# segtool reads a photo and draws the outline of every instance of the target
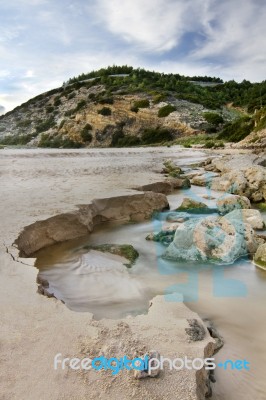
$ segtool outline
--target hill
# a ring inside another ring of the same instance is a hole
[[[38,96],[0,117],[0,145],[27,145],[31,146],[72,148],[79,147],[113,147],[147,145],[162,143],[179,143],[190,146],[196,143],[203,143],[208,147],[221,146],[226,141],[238,142],[250,134],[255,127],[256,119],[266,105],[266,81],[259,83],[252,83],[245,81],[238,83],[233,81],[223,82],[220,78],[206,77],[188,77],[177,74],[166,74],[137,69],[127,66],[115,66],[95,71],[72,78],[60,87]],[[264,123],[260,123],[262,129]]]

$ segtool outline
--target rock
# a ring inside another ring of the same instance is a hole
[[[266,241],[266,234],[257,234],[257,236],[256,234],[257,238],[261,240],[261,244],[265,243]]]
[[[173,178],[166,180],[171,184],[173,191],[174,189],[185,188],[190,188],[191,186],[191,184],[189,178],[185,177],[183,178],[179,177],[181,178]]]
[[[157,242],[159,242],[165,245],[168,245],[173,241],[176,229],[177,229],[176,226],[173,228],[169,227],[169,228],[159,231],[161,232],[155,233],[151,233],[146,236],[146,240],[151,240]]]
[[[213,200],[216,198],[210,195],[202,195],[201,197],[208,200]]]
[[[195,218],[184,223],[177,228],[173,241],[168,247],[164,253],[163,258],[174,260],[208,261],[218,263],[231,263],[240,257],[256,251],[259,245],[254,231],[250,225],[236,218],[227,214],[225,217],[218,217],[210,216],[203,219]]]
[[[210,186],[212,190],[222,191],[226,193],[237,194],[242,195],[246,195],[249,197],[250,193],[248,189],[247,182],[243,172],[241,171],[237,171],[233,170],[233,171],[228,172],[219,177],[214,177],[211,181]]]
[[[172,160],[167,160],[163,162],[164,166],[164,169],[163,167],[162,173],[164,173],[170,176],[175,178],[180,176],[179,175],[182,173],[182,169],[178,166],[175,164],[174,164]]]
[[[145,239],[148,241],[155,241],[155,238],[156,234],[154,233],[149,233],[146,237]]]
[[[213,178],[217,176],[217,174],[212,173],[208,172],[210,173],[206,173],[199,175],[194,176],[191,180],[191,182],[193,185],[200,186],[205,186],[210,187],[212,182]]]
[[[170,224],[172,225],[168,226],[162,228],[162,232],[168,232],[172,233],[175,232],[179,225],[179,223],[173,223],[175,224]]]
[[[140,191],[151,191],[151,192],[167,194],[171,193],[173,189],[173,187],[170,182],[164,181],[160,182],[157,182],[145,185],[139,186],[133,189]]]
[[[157,193],[170,194],[173,190],[181,188],[188,188],[192,185],[190,185],[190,180],[187,178],[173,178],[163,181],[155,182],[150,184],[139,186],[132,189],[134,189],[140,191],[145,191],[143,192],[149,191]]]
[[[260,166],[256,166],[248,168],[245,172],[245,177],[246,177],[251,194],[250,197],[251,201],[258,202],[264,200],[266,200],[266,170],[264,167]]]
[[[203,161],[200,163],[199,162],[199,166],[205,167],[206,166],[212,164],[213,158],[209,157]]]
[[[208,186],[209,182],[209,180],[205,174],[200,174],[202,175],[197,175],[192,178],[191,180],[191,184],[198,186]]]
[[[151,377],[149,378],[154,378],[158,376],[160,372],[160,369],[158,368],[150,370],[149,369],[139,370],[134,370],[134,375],[135,379],[141,379]],[[160,360],[160,354],[158,351],[152,350],[144,355],[143,357],[139,357],[144,360],[147,356],[149,361],[150,360],[155,359]],[[155,361],[151,361],[151,366],[154,367],[156,366]]]
[[[206,171],[215,172],[219,172],[214,165],[210,164],[208,165],[206,165],[205,168]]]
[[[202,175],[205,172],[203,168],[198,168],[195,170],[194,168],[191,172],[187,172],[183,174],[182,173],[182,177],[186,177],[190,179],[194,178],[194,177]]]
[[[172,222],[177,222],[182,223],[189,219],[190,217],[190,215],[188,213],[184,212],[171,212],[167,215],[166,219],[167,221]]]
[[[247,209],[251,208],[251,205],[249,199],[243,196],[233,195],[226,195],[217,199],[216,206],[217,204],[218,211],[219,213],[224,214],[225,214],[237,209]]]
[[[211,321],[207,320],[204,320],[206,326],[211,336],[215,340],[214,353],[215,355],[224,345],[224,340],[220,333],[218,331],[214,326]]]
[[[70,212],[57,215],[42,221],[38,221],[24,228],[15,242],[20,253],[20,256],[27,257],[39,250],[52,244],[84,236],[91,232],[95,225],[103,222],[114,221],[142,221],[151,217],[154,212],[169,209],[169,205],[166,197],[164,194],[149,192],[128,194],[112,197],[97,199],[86,205],[80,205],[77,210]]]
[[[236,219],[243,220],[243,222],[250,224],[253,229],[259,229],[259,230],[264,228],[264,221],[259,211],[258,210],[250,209],[236,209],[227,214],[227,217],[232,217]]]
[[[99,244],[101,245],[97,245],[91,246],[87,245],[83,246],[83,249],[91,250],[95,250],[112,254],[120,256],[124,258],[129,261],[128,263],[124,263],[125,266],[130,267],[134,264],[139,255],[138,251],[131,245],[127,244]]]
[[[181,205],[175,210],[178,211],[183,211],[183,210],[196,213],[208,212],[212,212],[211,211],[208,206],[204,203],[194,200],[190,198],[184,198]]]
[[[259,246],[255,254],[254,259],[255,264],[260,268],[266,270],[266,243],[264,243]]]
[[[266,200],[266,168],[265,170],[263,159],[253,154],[249,154],[248,157],[244,155],[239,155],[232,158],[226,156],[219,159],[213,159],[211,164],[214,168],[214,170],[221,171],[221,176],[212,178],[210,184],[212,189],[229,193],[248,197],[252,202],[258,202]],[[257,163],[257,165],[253,165],[253,163]]]
[[[190,327],[189,328],[185,328],[185,330],[189,337],[190,341],[200,341],[204,339],[206,333],[205,330],[204,326],[196,319],[191,319],[187,320]]]

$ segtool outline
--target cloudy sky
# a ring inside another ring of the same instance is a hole
[[[125,64],[166,72],[175,72],[187,75],[204,75],[219,76],[225,79],[260,81],[266,79],[266,0],[10,0],[0,0],[0,114],[11,109],[39,93],[60,86],[62,82],[75,75],[112,64],[120,65]]]

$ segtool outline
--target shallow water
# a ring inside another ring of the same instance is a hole
[[[225,339],[226,344],[216,356],[216,362],[241,359],[245,359],[250,362],[250,371],[224,370],[217,368],[213,399],[218,400],[266,400],[266,384],[264,369],[266,361],[266,314],[265,310],[266,290],[266,272],[256,268],[248,258],[243,258],[231,265],[225,266],[201,263],[179,263],[166,261],[160,258],[164,249],[164,245],[144,240],[148,233],[159,230],[164,223],[156,220],[149,222],[123,225],[113,224],[98,226],[89,237],[52,246],[38,252],[36,265],[39,269],[40,276],[49,281],[51,291],[72,310],[93,312],[97,318],[119,318],[129,314],[147,313],[149,299],[158,294],[166,294],[169,301],[178,301],[183,300],[170,293],[182,293],[186,304],[204,318],[210,319]],[[84,249],[85,245],[95,245],[104,243],[131,244],[139,251],[140,256],[133,267],[129,269],[116,260],[108,264],[110,260],[106,261],[102,269],[103,260]],[[180,204],[184,196],[188,195],[212,205],[214,201],[207,201],[200,196],[211,193],[205,188],[193,187],[193,189],[183,190],[169,196],[170,205],[172,209]],[[212,193],[215,198],[222,193]]]

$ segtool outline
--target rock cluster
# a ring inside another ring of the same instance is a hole
[[[232,263],[239,257],[247,255],[251,253],[255,253],[260,243],[253,229],[250,224],[239,218],[238,213],[232,212],[222,217],[212,216],[205,218],[196,218],[186,221],[177,228],[173,241],[167,248],[162,257],[173,260],[208,261],[218,263]]]
[[[261,157],[254,158],[254,155],[249,161],[245,161],[242,157],[239,160],[239,165],[235,162],[230,163],[230,159],[227,157],[223,157],[219,159],[209,159],[205,165],[205,170],[218,172],[222,175],[211,178],[208,184],[211,189],[239,195],[245,196],[253,202],[257,202],[266,201],[266,170],[263,164],[263,159],[260,159]]]

